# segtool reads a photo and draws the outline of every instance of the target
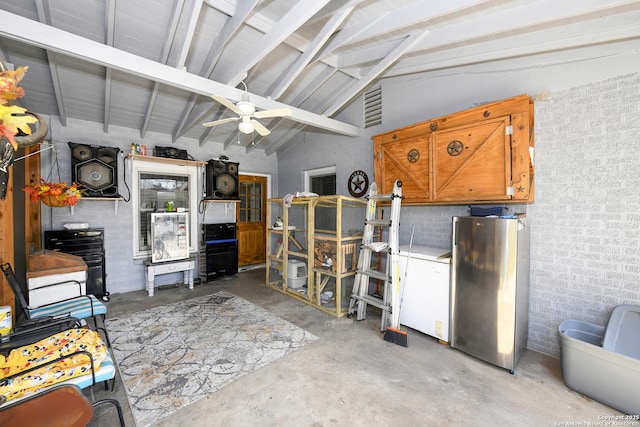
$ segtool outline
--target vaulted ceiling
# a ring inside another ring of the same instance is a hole
[[[143,138],[148,132],[169,134],[178,146],[183,138],[197,139],[202,146],[211,141],[222,142],[227,146],[241,142],[248,150],[261,149],[270,155],[293,141],[298,133],[313,131],[352,136],[360,135],[363,122],[349,123],[336,119],[341,110],[385,78],[421,73],[444,73],[498,61],[517,60],[520,67],[537,66],[548,54],[561,52],[565,60],[578,61],[601,55],[602,49],[620,53],[638,51],[640,36],[640,1],[589,0],[215,0],[0,0],[0,57],[13,66],[30,66],[22,85],[27,94],[20,102],[31,111],[58,116],[64,126],[69,118],[102,123],[107,133],[111,125],[137,129]],[[222,96],[234,102],[241,101],[246,83],[250,100],[260,110],[290,107],[290,117],[259,119],[272,133],[266,136],[239,134],[237,121],[206,128],[201,123],[236,116],[210,95]]]

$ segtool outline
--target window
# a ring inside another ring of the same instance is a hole
[[[304,172],[305,176],[305,191],[315,193],[321,196],[326,195],[336,195],[336,166],[332,166],[328,167],[310,170]]]
[[[152,246],[151,237],[151,213],[170,212],[184,209],[188,214],[189,228],[189,253],[197,252],[197,237],[198,173],[198,166],[155,162],[146,160],[132,160],[132,193],[131,200],[133,208],[134,259],[150,258]]]
[[[328,175],[322,176],[312,177],[311,182],[311,191],[321,196],[326,195],[336,195],[336,175],[334,174],[332,175]]]

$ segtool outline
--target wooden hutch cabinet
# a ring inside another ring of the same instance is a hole
[[[525,94],[505,100],[499,101],[423,122],[374,136],[374,174],[380,193],[391,193],[395,180],[400,179],[403,184],[403,205],[478,203],[529,203],[534,201],[533,150],[534,146],[533,127],[534,107],[532,99]]]

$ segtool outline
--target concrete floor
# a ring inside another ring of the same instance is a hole
[[[440,344],[437,339],[409,329],[408,348],[384,341],[379,330],[380,314],[373,309],[362,322],[344,318],[336,318],[264,286],[264,269],[256,269],[197,286],[192,291],[180,286],[157,289],[154,297],[148,297],[144,291],[113,295],[108,305],[108,316],[116,316],[224,290],[241,297],[315,334],[318,340],[235,382],[159,422],[157,426],[348,426],[440,426],[457,425],[489,426],[502,425],[535,426],[557,426],[566,421],[597,424],[603,416],[620,414],[615,410],[586,398],[567,388],[563,381],[559,360],[535,351],[527,350],[517,366],[515,375]],[[97,398],[111,397],[119,400],[124,410],[127,426],[135,426],[122,385],[118,376],[114,392],[98,391]],[[99,407],[90,426],[97,427],[118,425],[114,411]]]

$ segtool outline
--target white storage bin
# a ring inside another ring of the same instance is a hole
[[[307,278],[307,270],[306,263],[302,261],[294,259],[288,259],[287,279],[287,283],[288,287],[296,289],[301,288],[306,284]]]

